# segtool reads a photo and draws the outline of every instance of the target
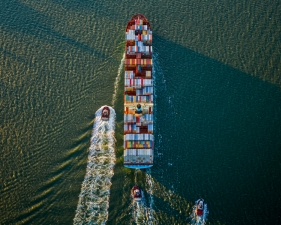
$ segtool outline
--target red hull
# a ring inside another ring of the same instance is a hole
[[[203,214],[203,210],[201,210],[197,209],[197,214],[198,216],[202,216]]]
[[[110,111],[109,106],[108,108],[107,106],[103,108],[102,111],[101,119],[104,120],[109,120],[110,115]]]
[[[131,193],[134,199],[136,200],[140,200],[142,197],[141,189],[137,186],[134,186],[132,189],[132,193]]]

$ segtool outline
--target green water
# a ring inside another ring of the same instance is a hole
[[[134,13],[143,13],[151,21],[153,32],[154,62],[156,87],[155,164],[151,171],[153,182],[153,205],[155,224],[187,224],[192,204],[200,197],[205,198],[209,208],[209,224],[281,224],[280,209],[281,191],[281,104],[280,1],[249,1],[242,3],[222,1],[89,1],[3,0],[0,9],[0,204],[0,224],[72,224],[82,183],[86,172],[87,157],[95,111],[103,105],[112,103],[115,89],[114,84],[125,46],[124,37],[126,23]],[[108,224],[132,224],[129,193],[130,189],[135,182],[135,173],[122,167],[123,100],[123,78],[118,85],[114,107],[116,111],[116,145],[117,163],[112,181],[109,209]],[[137,174],[137,182],[147,192],[146,171]]]

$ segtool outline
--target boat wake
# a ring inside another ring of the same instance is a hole
[[[139,225],[150,224],[148,223],[147,212],[147,207],[145,201],[145,199],[141,200],[143,201],[133,202],[131,206],[132,210],[132,214],[134,219],[135,224]]]
[[[155,220],[153,215],[154,213],[153,206],[154,202],[153,195],[154,181],[151,176],[151,169],[147,169],[146,178],[146,182],[148,186],[147,190],[148,196],[148,201],[149,209],[148,213],[149,215],[149,219],[148,224],[154,224],[154,220]]]
[[[147,204],[145,198],[144,198],[140,201],[133,201],[130,207],[132,209],[132,213],[135,224],[140,225],[150,225],[154,224],[153,221],[152,211],[153,211]],[[144,194],[142,190],[142,195]]]
[[[153,180],[150,174],[150,169],[147,170],[146,178],[147,190],[146,190],[148,197],[149,198],[144,198],[144,194],[143,190],[141,196],[143,196],[141,201],[136,201],[132,200],[132,202],[130,206],[135,224],[140,225],[150,225],[155,224],[154,214],[153,205]],[[135,182],[137,179],[136,180],[137,173],[137,171],[135,174]]]
[[[197,205],[196,203],[193,207],[193,210],[191,216],[190,215],[191,221],[191,225],[205,225],[207,221],[207,217],[209,213],[208,209],[207,208],[207,204],[204,203],[204,207],[203,214],[200,216],[199,217],[196,213],[197,209]]]
[[[120,81],[122,69],[123,69],[125,57],[125,53],[124,53],[119,66],[116,78],[114,85],[114,92],[112,100],[112,104],[113,108],[117,97],[117,95],[118,85]]]
[[[114,133],[115,125],[115,119],[116,115],[114,109],[110,107],[110,117],[108,121],[102,121],[101,118],[102,107],[95,113],[95,120],[91,139],[91,143],[89,151],[86,175],[83,182],[74,220],[74,224],[105,224],[108,218],[109,197],[110,193],[111,179],[113,175],[113,170],[115,163],[115,153],[114,149],[115,143]]]

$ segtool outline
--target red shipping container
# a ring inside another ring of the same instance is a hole
[[[141,41],[141,34],[138,34],[138,41]]]

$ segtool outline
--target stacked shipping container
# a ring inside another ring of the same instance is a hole
[[[124,166],[130,168],[148,168],[152,166],[153,162],[153,149],[154,145],[153,124],[153,91],[152,68],[152,33],[150,25],[147,19],[142,14],[136,14],[128,23],[126,33],[126,45],[125,50],[126,54],[125,61],[124,109]],[[141,112],[136,112],[137,103],[141,105]]]

